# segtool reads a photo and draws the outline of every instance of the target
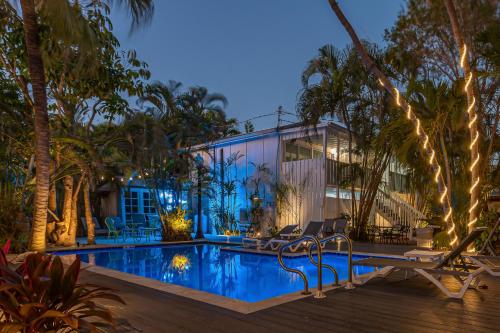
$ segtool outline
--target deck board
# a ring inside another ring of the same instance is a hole
[[[235,332],[239,333],[270,332],[381,332],[500,332],[500,278],[494,278],[488,275],[481,275],[482,280],[488,285],[488,289],[472,290],[467,291],[463,301],[447,299],[436,287],[420,276],[404,280],[402,275],[398,273],[394,274],[387,279],[374,279],[366,284],[351,290],[337,289],[327,292],[327,298],[319,300],[310,297],[277,306],[246,315],[179,296],[157,291],[152,289],[87,271],[82,274],[82,280],[114,288],[128,302],[126,306],[113,306],[112,310],[117,316],[117,332]],[[381,252],[399,254],[408,248],[404,246],[393,248],[365,245],[363,249],[368,252]],[[458,283],[451,276],[444,276],[443,280],[449,288],[458,288]]]

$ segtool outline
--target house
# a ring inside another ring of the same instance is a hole
[[[298,123],[229,137],[196,146],[192,151],[194,157],[200,159],[212,176],[212,183],[202,185],[211,188],[210,194],[202,190],[202,223],[204,233],[219,234],[231,230],[245,229],[252,221],[259,219],[262,232],[267,233],[272,227],[279,228],[288,224],[297,224],[302,228],[310,221],[321,221],[350,213],[351,192],[346,183],[349,162],[348,155],[348,132],[342,124],[331,122],[305,128]],[[98,189],[100,200],[99,217],[121,216],[124,221],[131,221],[131,214],[157,215],[153,192],[146,187],[139,175],[128,178],[118,177]],[[376,197],[371,218],[377,225],[404,224],[415,226],[416,221],[425,216],[407,202],[406,178],[405,170],[392,161],[382,177],[382,183]],[[196,170],[191,171],[192,182],[182,193],[181,204],[188,212],[189,217],[196,223],[198,215]],[[158,197],[162,205],[173,207],[173,194],[162,190]],[[359,190],[354,194],[359,201]],[[354,162],[361,157],[353,155]]]
[[[277,128],[272,128],[225,138],[195,147],[195,154],[202,158],[206,168],[213,170],[213,176],[221,188],[210,196],[202,196],[202,214],[205,233],[221,233],[220,218],[224,213],[226,219],[234,219],[235,223],[247,225],[252,216],[256,196],[262,213],[260,217],[264,232],[273,227],[281,227],[288,224],[299,224],[301,228],[310,221],[321,221],[325,219],[338,217],[343,213],[349,213],[350,207],[351,191],[342,186],[348,171],[348,134],[346,128],[340,124],[331,122],[318,125],[316,128],[305,128],[298,124],[289,125]],[[404,170],[392,161],[383,176],[381,188],[385,189],[378,192],[372,219],[378,224],[397,223],[414,224],[423,215],[406,202],[406,178]],[[191,191],[187,199],[193,221],[198,217],[196,191]],[[225,190],[221,183],[230,183],[230,190]],[[225,212],[217,213],[225,207]],[[260,174],[265,169],[265,175]]]

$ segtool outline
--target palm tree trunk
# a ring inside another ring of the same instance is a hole
[[[84,181],[83,186],[84,203],[85,209],[85,219],[87,227],[87,241],[88,245],[92,245],[95,244],[95,233],[93,220],[92,215],[90,200],[90,188],[88,179]]]
[[[464,52],[463,48],[465,43],[462,33],[460,29],[456,10],[452,0],[444,0],[450,20],[454,37],[458,47]],[[467,80],[472,74],[467,53],[463,58],[463,67],[464,79]],[[470,88],[466,90],[467,100],[467,105],[471,106],[475,97],[474,88],[475,84],[473,82]],[[474,205],[475,202],[479,200],[479,192],[480,186],[476,186],[470,193],[470,206]],[[476,121],[469,126],[470,141],[474,141],[478,130],[477,125],[480,121]],[[478,144],[471,146],[470,152],[471,164],[477,159],[479,159]],[[471,170],[471,185],[477,180],[479,181],[479,171],[480,169],[479,165]],[[469,210],[469,221],[475,221],[479,216],[479,205],[477,205],[476,209]],[[469,121],[478,115],[476,112],[475,107],[471,107],[468,116]],[[474,228],[474,223],[469,223],[468,229],[470,233]],[[475,101],[479,103],[479,98]]]
[[[44,252],[46,248],[46,237],[47,209],[50,183],[49,124],[47,105],[46,87],[43,60],[41,55],[39,34],[36,14],[34,0],[21,0],[24,33],[27,55],[29,72],[31,81],[34,101],[34,119],[35,135],[36,179],[35,202],[31,235],[29,245],[30,250],[35,251]]]
[[[59,246],[60,245],[64,244],[67,240],[69,232],[69,228],[71,223],[72,206],[73,188],[74,184],[72,176],[65,176],[63,180],[64,188],[63,214],[63,220],[65,228],[64,232],[58,241]]]
[[[378,68],[365,49],[353,28],[343,13],[335,0],[328,0],[331,8],[350,37],[353,43],[354,47],[358,53],[368,72],[370,72],[378,78],[382,84],[384,88],[393,98],[397,97],[396,89],[382,71]],[[441,173],[438,178],[438,183],[437,185],[439,193],[444,193],[445,183],[444,178]],[[448,192],[447,200],[443,203],[442,210],[444,215],[451,210],[451,205],[449,193]],[[435,158],[431,166],[435,173],[439,170],[439,166]],[[401,108],[405,110],[408,109],[408,105],[404,99],[401,99]],[[447,220],[448,227],[451,227],[454,223],[453,215]],[[425,138],[425,131],[421,130],[419,138],[422,142]],[[431,154],[432,147],[428,145],[424,152],[429,155]],[[454,231],[450,236],[452,237],[456,235],[458,241],[460,238]]]
[[[78,222],[78,200],[79,194],[83,180],[83,174],[79,180],[76,187],[73,192],[73,196],[71,202],[71,218],[68,232],[68,236],[66,245],[71,246],[76,245],[76,237]]]

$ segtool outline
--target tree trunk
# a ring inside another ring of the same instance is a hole
[[[454,37],[461,54],[463,61],[461,63],[463,67],[464,79],[467,80],[472,74],[471,68],[469,62],[468,55],[468,51],[464,49],[465,43],[462,33],[460,30],[457,14],[452,0],[444,0],[450,20]],[[470,121],[479,115],[476,112],[475,107],[471,107],[475,99],[473,88],[475,83],[471,83],[466,91],[468,110],[469,108],[468,118],[470,123],[469,130],[470,138],[471,142],[476,141],[476,144],[472,145],[470,151],[471,165],[479,158],[478,145],[479,140],[476,140],[476,135],[478,135],[477,125],[479,121],[471,122]],[[478,183],[470,193],[470,203],[468,231],[470,232],[475,228],[474,224],[479,216],[479,205],[474,204],[479,201],[480,187]],[[479,173],[481,163],[476,163],[477,165],[471,169],[471,185],[480,180]],[[479,98],[475,101],[479,103]]]
[[[34,114],[36,173],[35,205],[34,210],[32,228],[29,245],[30,250],[35,251],[44,252],[46,248],[46,238],[47,208],[49,195],[50,177],[50,156],[49,149],[50,145],[49,134],[49,122],[47,106],[46,85],[45,80],[43,59],[41,55],[39,34],[36,14],[34,0],[21,0],[24,34],[28,62],[28,66],[31,82],[34,101]]]
[[[377,77],[384,88],[393,98],[397,98],[398,94],[396,89],[382,71],[375,64],[366,51],[353,28],[346,18],[335,0],[328,0],[331,8],[349,35],[353,43],[354,47],[358,53],[368,72],[370,72]],[[457,246],[459,238],[454,229],[453,215],[452,213],[446,223],[447,223],[449,230],[453,230],[450,234],[451,239],[455,238],[454,242],[451,246]],[[446,199],[442,204],[443,215],[452,211],[449,192]],[[437,185],[439,193],[444,193],[445,183],[444,178],[441,173],[437,180]],[[431,166],[434,172],[437,174],[440,167],[435,157]],[[400,106],[403,110],[407,110],[409,106],[404,99],[400,99]],[[419,137],[422,143],[425,139],[426,133],[421,127]],[[429,157],[431,154],[432,148],[429,144],[427,147],[422,149]],[[414,113],[410,117],[414,125],[417,121],[416,115]]]
[[[57,243],[58,245],[62,245],[67,242],[69,232],[69,228],[71,223],[72,205],[73,189],[74,185],[73,176],[65,176],[63,180],[64,190],[63,208],[62,210],[63,216],[62,214],[62,219],[64,223],[65,229]]]
[[[66,245],[71,246],[76,245],[76,237],[78,222],[78,200],[79,194],[83,180],[83,174],[79,180],[76,187],[73,192],[73,196],[71,200],[71,214],[67,241]]]
[[[198,168],[197,175],[197,205],[198,213],[197,211],[198,217],[197,226],[196,239],[203,239],[204,237],[202,227],[203,229],[202,216],[202,173],[200,169],[201,168]]]
[[[85,219],[87,227],[87,245],[91,245],[95,244],[95,233],[93,220],[90,201],[90,188],[88,179],[84,181],[83,186],[84,203],[85,209]]]

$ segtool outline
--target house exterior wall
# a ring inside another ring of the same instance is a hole
[[[202,156],[205,166],[212,170],[216,170],[215,175],[220,178],[220,169],[221,159],[225,160],[232,155],[240,156],[235,163],[225,170],[224,174],[225,180],[232,179],[236,181],[236,201],[235,210],[236,220],[242,223],[248,222],[251,205],[250,198],[252,190],[245,185],[245,180],[254,175],[257,166],[264,164],[272,171],[271,183],[275,182],[279,164],[278,157],[278,133],[272,132],[262,136],[251,137],[244,140],[235,140],[227,142],[215,144],[208,148],[195,152]],[[274,214],[274,198],[271,184],[265,184],[262,189],[263,206],[268,215],[271,210]],[[215,232],[210,216],[211,207],[205,202],[203,205],[203,219],[208,219],[208,225],[207,230],[211,232]],[[195,195],[192,196],[193,219],[197,220],[196,201]],[[274,220],[274,216],[267,218]]]

